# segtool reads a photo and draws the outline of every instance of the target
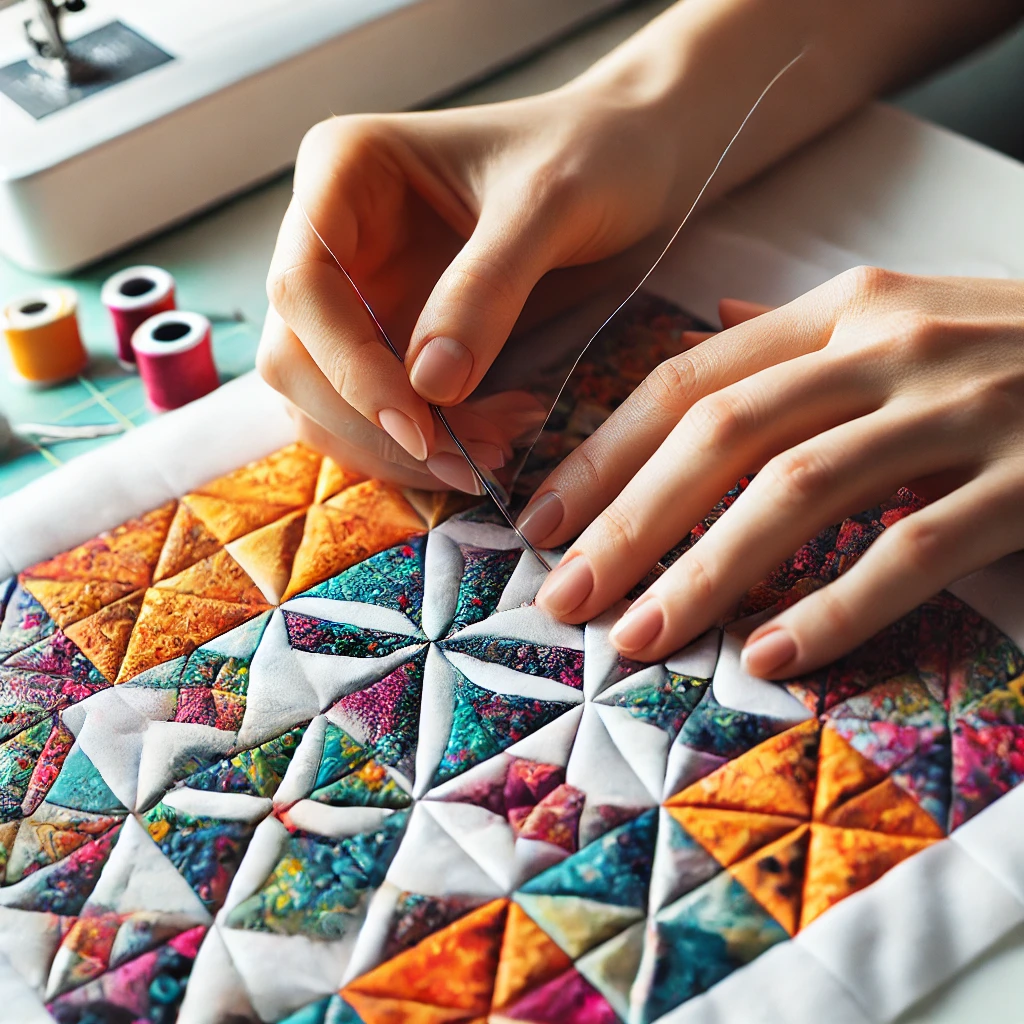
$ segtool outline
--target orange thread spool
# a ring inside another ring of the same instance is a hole
[[[78,375],[86,366],[87,356],[81,340],[77,319],[77,294],[69,288],[49,288],[24,296],[7,305],[0,313],[0,319],[16,373],[27,382],[42,386],[58,383]]]

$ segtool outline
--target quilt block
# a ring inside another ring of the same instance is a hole
[[[845,999],[850,1021],[886,1020],[887,1004],[861,991],[881,982],[827,935],[853,935],[883,885],[912,888],[919,863],[937,877],[955,845],[962,874],[1000,875],[971,824],[1024,779],[1024,653],[992,620],[950,592],[941,594],[833,666],[779,686],[745,677],[738,664],[743,628],[846,570],[879,532],[916,506],[909,492],[823,533],[745,598],[734,618],[658,666],[623,660],[606,640],[613,614],[579,628],[551,621],[532,604],[544,569],[481,509],[430,524],[433,506],[292,445],[31,567],[0,585],[0,954],[16,980],[58,1024],[285,1021],[289,1024],[419,1024],[518,1021],[539,1024],[633,1024],[740,1019],[759,963],[800,951]],[[685,543],[696,543],[744,485],[742,481]],[[1005,905],[1024,907],[1004,878]]]

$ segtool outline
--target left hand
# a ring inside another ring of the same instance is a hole
[[[727,616],[744,593],[821,530],[907,486],[931,503],[889,527],[849,571],[758,627],[747,640],[743,658],[749,671],[766,678],[789,678],[842,656],[949,583],[1024,545],[1024,281],[912,277],[872,268],[857,268],[775,310],[723,301],[724,331],[661,365],[614,415],[545,481],[523,516],[531,542],[559,546],[589,524],[539,591],[538,604],[559,618],[576,623],[591,619],[628,593],[742,475],[758,470],[757,476],[709,532],[635,601],[610,634],[619,652],[639,660],[660,660]]]

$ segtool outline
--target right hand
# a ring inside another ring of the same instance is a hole
[[[268,279],[269,310],[258,355],[259,372],[289,400],[301,437],[354,468],[416,487],[476,490],[473,476],[427,404],[453,407],[449,419],[476,459],[495,469],[511,456],[511,441],[540,409],[526,397],[494,396],[475,405],[470,395],[506,342],[535,284],[550,269],[596,261],[619,252],[649,233],[672,213],[678,157],[674,132],[658,128],[653,104],[631,101],[629,89],[593,73],[555,92],[497,105],[419,113],[335,117],[312,128],[302,143],[295,167],[295,194],[281,228]],[[302,208],[359,288],[406,361],[403,367],[384,345],[364,307],[306,221]]]

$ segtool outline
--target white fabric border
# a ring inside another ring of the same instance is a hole
[[[79,457],[0,501],[0,580],[146,511],[294,441],[296,435],[279,397],[252,371],[185,408],[162,416],[108,444]]]

